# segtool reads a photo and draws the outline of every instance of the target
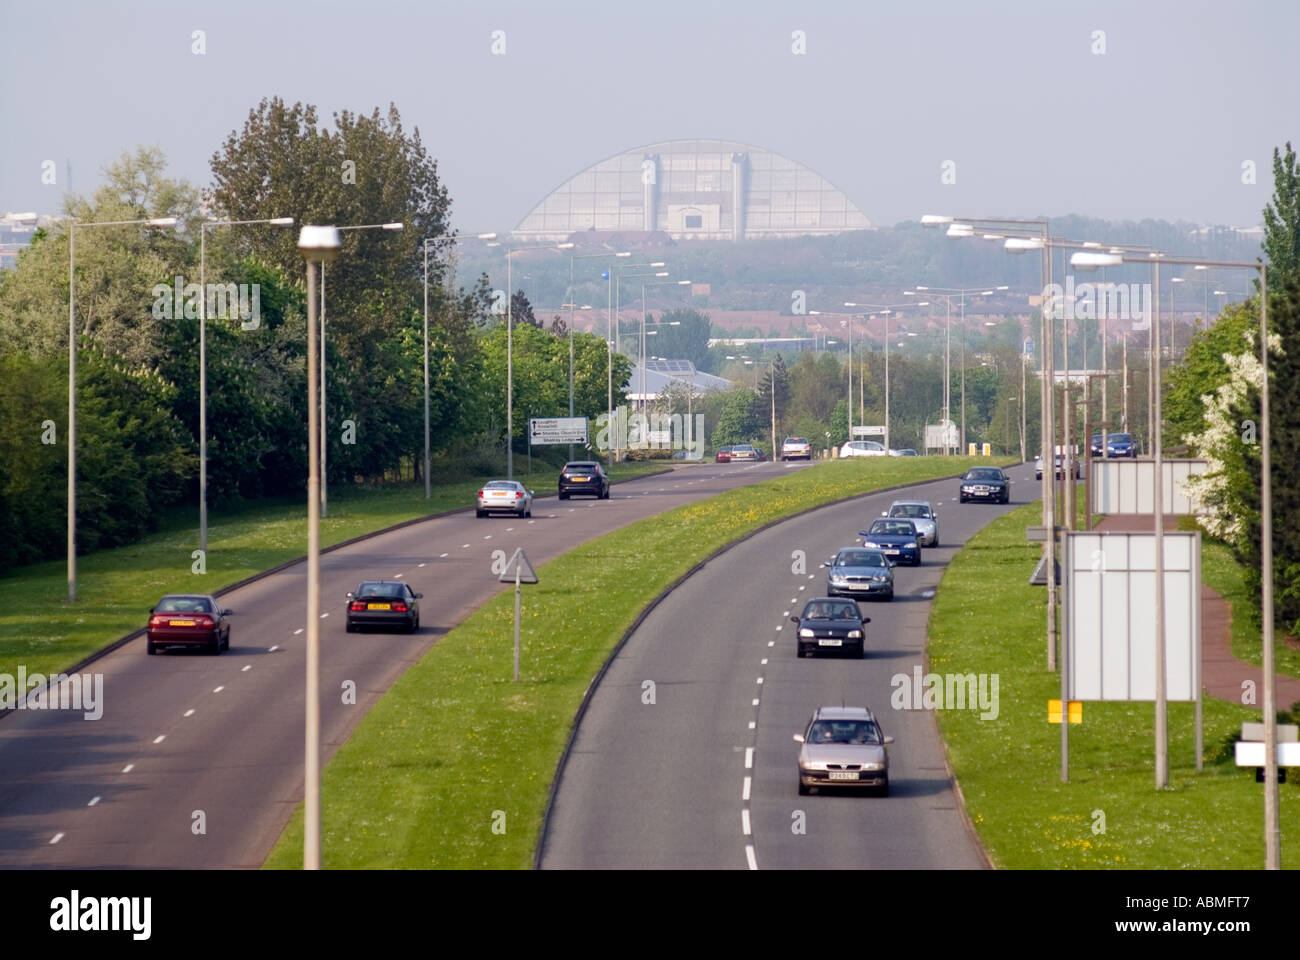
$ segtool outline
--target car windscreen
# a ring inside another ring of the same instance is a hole
[[[991,469],[971,469],[966,476],[966,480],[1001,480],[1002,476],[999,471]]]
[[[860,616],[857,606],[851,601],[820,600],[811,602],[804,608],[803,615],[804,619],[823,620],[859,620]]]
[[[1132,437],[1128,434],[1117,434],[1113,433],[1108,435],[1108,442],[1132,442]]]
[[[406,596],[402,585],[395,583],[362,583],[356,592],[357,597],[373,597],[394,598]]]
[[[889,514],[890,517],[905,518],[917,518],[928,519],[930,515],[929,508],[923,505],[909,505],[899,504],[892,507]]]
[[[162,599],[154,611],[160,613],[213,613],[210,601],[202,597],[171,597]]]
[[[836,566],[849,567],[884,567],[886,563],[883,555],[877,551],[870,550],[841,551],[836,560]]]
[[[806,739],[808,743],[871,745],[883,744],[883,739],[875,721],[859,720],[820,720],[813,723]]]
[[[909,536],[915,534],[915,528],[910,520],[895,520],[881,519],[873,522],[870,530],[870,534]]]

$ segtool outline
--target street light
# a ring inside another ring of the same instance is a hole
[[[845,302],[843,306],[860,308],[875,309],[885,317],[884,343],[885,371],[885,387],[884,391],[885,399],[885,447],[887,452],[891,448],[889,441],[890,419],[890,388],[889,365],[889,318],[894,310],[912,306],[929,305],[927,300],[919,304],[903,303],[886,305],[851,302]],[[851,406],[851,387],[850,389],[850,408]]]
[[[641,408],[644,413],[647,399],[645,383],[646,373],[646,320],[645,291],[648,286],[667,285],[690,286],[691,280],[672,281],[668,280],[643,282],[642,286],[641,333]],[[668,272],[656,273],[656,276],[668,276]]]
[[[327,516],[327,479],[326,466],[327,438],[325,434],[326,428],[326,351],[325,328],[325,265],[323,261],[321,265],[320,288],[320,401],[321,418],[320,425],[321,435],[320,448],[321,470],[321,505],[322,517]],[[369,229],[379,229],[387,231],[402,231],[405,225],[399,221],[379,224],[355,225],[338,227],[338,231],[345,231]]]
[[[448,238],[425,238],[422,242],[423,266],[423,379],[424,401],[424,448],[423,471],[426,500],[431,497],[430,402],[429,322],[428,305],[429,244],[444,239],[454,244],[457,238],[454,234]],[[476,239],[494,242],[498,236],[495,232],[476,234]],[[322,304],[322,338],[323,336],[323,302]]]
[[[199,505],[200,521],[200,535],[199,548],[205,557],[207,552],[207,442],[206,419],[206,304],[208,299],[205,270],[206,248],[206,234],[208,227],[263,224],[282,226],[291,226],[295,222],[292,217],[234,221],[213,219],[200,223],[200,376],[199,391],[200,501]]]
[[[75,602],[77,598],[76,534],[76,399],[77,339],[75,316],[75,232],[77,228],[136,225],[159,227],[171,227],[176,225],[177,217],[163,217],[132,220],[79,223],[72,219],[69,224],[69,364],[67,444],[68,449],[67,490],[67,572],[68,602]]]
[[[315,324],[316,290],[315,263],[323,264],[336,258],[343,244],[338,228],[331,226],[303,226],[300,233],[299,248],[306,262],[308,315],[307,329],[308,445],[309,449],[307,590],[306,717],[304,818],[304,870],[320,869],[320,802],[319,617],[320,553],[319,547],[320,503],[319,493],[320,467],[316,448],[320,440],[317,420],[319,416],[315,398],[316,330]]]
[[[1265,730],[1265,821],[1266,869],[1280,869],[1280,832],[1277,769],[1276,680],[1274,664],[1274,623],[1271,464],[1271,432],[1268,347],[1266,265],[1261,261],[1254,263],[1228,261],[1197,264],[1195,260],[1174,258],[1153,251],[1148,253],[1155,266],[1157,315],[1154,329],[1157,352],[1159,348],[1159,266],[1162,261],[1172,265],[1193,265],[1195,270],[1214,267],[1257,270],[1259,275],[1260,305],[1261,419],[1260,439],[1261,499],[1261,585],[1263,676],[1264,685],[1262,711]],[[1156,583],[1157,697],[1164,693],[1163,541],[1162,488],[1162,443],[1158,432],[1155,448],[1155,477]],[[1080,267],[1108,266],[1144,260],[1122,252],[1103,254],[1074,253],[1070,263]],[[1161,393],[1158,383],[1154,389],[1154,417],[1158,424],[1161,417]],[[1156,787],[1165,787],[1168,775],[1157,758]],[[1167,738],[1166,719],[1157,711],[1157,748],[1162,734]]]
[[[574,260],[582,259],[631,258],[631,251],[605,252],[599,254],[581,255],[571,254],[568,305],[570,309],[569,334],[569,418],[574,417],[574,311],[575,307],[573,287],[574,281]],[[609,417],[612,417],[612,353],[607,353],[609,389]],[[574,459],[574,444],[569,444],[568,460]],[[607,418],[607,429],[613,429],[608,424]]]

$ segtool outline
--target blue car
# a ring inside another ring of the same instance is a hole
[[[1113,433],[1106,436],[1108,457],[1123,457],[1134,458],[1138,457],[1137,445],[1130,434],[1124,433]]]
[[[892,518],[881,518],[873,521],[869,530],[859,532],[864,539],[863,547],[879,549],[891,561],[917,566],[921,564],[921,551],[918,532],[912,520]]]

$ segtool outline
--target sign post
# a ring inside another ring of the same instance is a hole
[[[513,680],[518,683],[519,675],[521,598],[521,583],[535,584],[539,581],[522,548],[517,548],[499,577],[500,581],[507,582],[513,581],[515,586],[513,664]]]

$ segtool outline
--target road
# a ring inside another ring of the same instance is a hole
[[[104,714],[96,721],[67,710],[13,712],[0,725],[0,867],[191,868],[260,868],[303,793],[305,564],[300,563],[222,597],[222,604],[233,609],[231,649],[218,657],[190,651],[146,657],[143,637],[94,662],[87,671],[103,675]],[[535,565],[613,529],[685,503],[808,465],[768,463],[752,465],[691,465],[663,475],[616,484],[607,501],[537,499],[532,520],[459,514],[415,524],[322,556],[321,729],[326,758],[334,752],[381,694],[441,636],[502,588],[490,570],[492,551],[523,547]],[[414,635],[344,632],[345,595],[365,578],[404,578],[423,594],[420,631]],[[348,680],[356,685],[356,705],[344,705],[341,689]],[[176,581],[159,592],[184,591],[185,583]]]
[[[963,821],[956,792],[947,776],[934,711],[892,709],[890,679],[922,665],[931,600],[947,561],[966,539],[999,515],[1038,496],[1031,465],[1009,469],[1013,481],[1011,506],[956,503],[956,480],[927,483],[813,511],[763,531],[707,564],[646,618],[615,659],[591,699],[563,772],[546,829],[542,868],[816,868],[820,869],[979,868],[984,863]],[[825,571],[819,564],[838,549],[861,541],[855,536],[895,498],[931,499],[940,517],[940,548],[924,550],[922,567],[897,567],[895,601],[861,603],[869,623],[866,659],[796,658],[791,618],[810,596],[824,595]],[[842,703],[875,710],[884,733],[893,737],[889,796],[797,794],[795,733],[803,733],[814,708]],[[793,572],[795,551],[805,551],[807,572]],[[648,705],[645,681],[653,681],[654,703]],[[958,662],[937,669],[962,673]]]

